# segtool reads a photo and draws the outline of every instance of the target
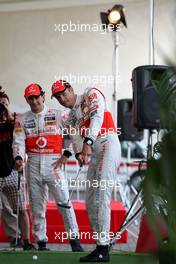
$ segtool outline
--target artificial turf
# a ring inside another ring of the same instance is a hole
[[[86,253],[82,253],[62,252],[55,251],[45,252],[35,252],[37,251],[31,252],[10,252],[0,251],[0,264],[32,264],[36,263],[39,264],[60,264],[58,263],[66,264],[70,264],[79,263],[79,257],[82,256],[86,255]],[[132,254],[125,253],[127,254],[117,253],[112,253],[111,255],[110,262],[108,263],[117,264],[159,264],[158,260],[148,255]],[[37,255],[38,259],[34,260],[32,259],[33,255]]]

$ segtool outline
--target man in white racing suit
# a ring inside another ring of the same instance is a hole
[[[37,241],[39,250],[48,250],[46,246],[47,239],[46,232],[46,219],[45,215],[46,211],[46,203],[48,192],[48,187],[56,202],[57,206],[61,203],[66,203],[69,199],[68,185],[58,184],[58,182],[66,181],[64,174],[60,167],[55,169],[55,162],[61,157],[62,151],[62,135],[61,124],[65,118],[65,115],[61,110],[49,109],[45,106],[44,101],[45,99],[43,89],[37,84],[30,84],[25,90],[25,98],[31,109],[31,110],[19,116],[16,122],[14,131],[13,148],[13,152],[15,160],[16,169],[19,171],[23,169],[26,152],[28,156],[27,165],[27,180],[29,196],[30,213],[32,218],[33,232]],[[83,251],[78,238],[79,235],[77,223],[74,211],[70,201],[70,209],[59,207],[58,208],[61,213],[64,220],[66,230],[73,251]],[[66,157],[70,156],[70,152],[67,150],[63,152],[62,160],[67,159]]]
[[[52,84],[52,97],[55,97],[61,105],[71,109],[68,120],[64,123],[70,132],[71,131],[76,128],[77,133],[83,137],[83,146],[77,146],[77,151],[76,156],[81,164],[87,164],[89,161],[89,157],[91,154],[91,158],[87,175],[87,179],[91,184],[86,185],[86,206],[93,231],[97,233],[98,236],[96,249],[88,255],[80,258],[80,262],[102,262],[109,261],[109,246],[110,238],[109,234],[110,228],[110,206],[111,196],[113,188],[116,183],[117,170],[120,163],[121,154],[121,150],[116,128],[110,112],[107,110],[105,98],[101,91],[96,88],[87,88],[83,94],[79,96],[75,94],[73,89],[68,82],[61,80]],[[101,188],[101,182],[106,181],[106,188]]]

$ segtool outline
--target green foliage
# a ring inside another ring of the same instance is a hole
[[[153,85],[154,85],[159,96],[160,110],[161,126],[167,130],[162,140],[159,144],[160,160],[150,159],[148,162],[147,170],[145,179],[143,183],[144,197],[144,201],[151,223],[156,234],[160,239],[159,232],[156,218],[159,213],[163,222],[167,225],[168,230],[168,234],[169,240],[176,250],[176,68],[171,68],[165,73],[164,73],[159,81],[152,81]]]

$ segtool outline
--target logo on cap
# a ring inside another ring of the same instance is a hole
[[[31,86],[31,88],[30,86],[28,92],[30,93],[34,93],[35,91],[34,87]]]
[[[60,80],[55,82],[54,82],[51,89],[52,89],[52,97],[55,93],[62,92],[67,88],[64,86],[64,85],[62,80]]]

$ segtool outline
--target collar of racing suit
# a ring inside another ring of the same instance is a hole
[[[44,107],[42,111],[38,113],[35,113],[31,111],[31,112],[34,116],[38,116],[42,115],[46,113],[48,109],[46,105],[44,103]]]
[[[82,95],[77,95],[76,101],[72,109],[72,110],[76,110],[80,105],[83,101],[84,100],[84,96]]]

